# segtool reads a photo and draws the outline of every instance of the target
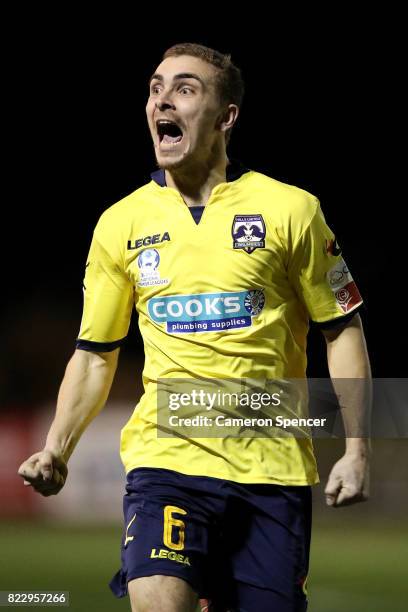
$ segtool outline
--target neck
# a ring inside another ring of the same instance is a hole
[[[205,205],[210,197],[212,191],[215,186],[226,181],[226,168],[229,162],[225,153],[216,160],[210,159],[198,162],[192,162],[188,168],[182,168],[171,170],[165,170],[166,183],[168,187],[176,189],[181,195],[183,199],[188,206]]]

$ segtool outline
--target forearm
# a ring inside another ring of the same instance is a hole
[[[371,413],[371,397],[372,391],[371,370],[364,335],[358,314],[350,324],[338,334],[326,335],[328,366],[334,389],[337,395],[341,409],[346,437],[346,452],[366,455],[370,452],[369,428]]]
[[[45,448],[64,457],[65,461],[68,460],[83,432],[91,421],[102,409],[108,397],[113,380],[117,365],[119,350],[109,353],[92,353],[85,351],[77,350],[69,362],[59,391],[55,416],[47,436]]]

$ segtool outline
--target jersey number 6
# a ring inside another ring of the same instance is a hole
[[[181,520],[173,517],[173,513],[186,515],[187,513],[185,510],[175,506],[167,505],[164,509],[164,520],[163,541],[165,546],[173,550],[181,550],[184,548],[185,532],[185,523]],[[177,527],[179,531],[178,542],[172,542],[172,527]]]

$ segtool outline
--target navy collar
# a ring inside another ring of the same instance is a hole
[[[226,178],[227,182],[235,181],[250,170],[240,162],[232,159],[228,165],[226,169]],[[166,187],[165,172],[162,168],[150,174],[151,178],[161,187]]]

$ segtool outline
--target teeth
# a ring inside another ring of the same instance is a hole
[[[166,132],[170,139],[174,138],[179,135],[181,141],[183,135],[183,131],[181,127],[177,123],[170,120],[162,119],[156,120],[156,128],[159,138],[160,143],[166,138]],[[166,142],[169,140],[167,139],[164,141]]]

